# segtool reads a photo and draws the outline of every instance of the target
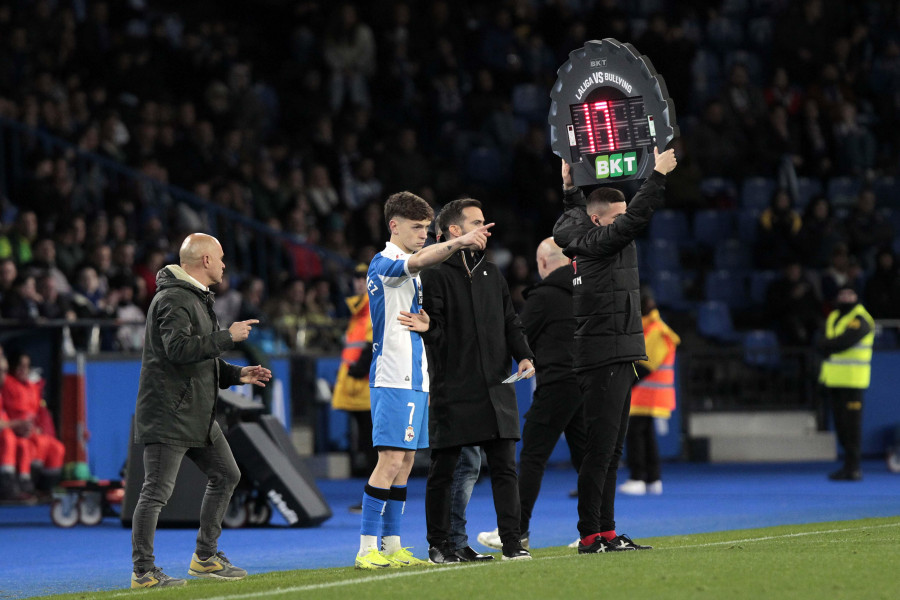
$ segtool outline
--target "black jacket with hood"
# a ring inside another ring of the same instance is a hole
[[[533,358],[520,321],[513,307],[507,284],[496,265],[485,260],[482,254],[460,251],[439,266],[422,271],[424,308],[430,317],[430,328],[422,336],[429,349],[430,382],[429,434],[431,447],[436,448],[475,444],[492,439],[520,439],[518,408],[514,385],[500,383],[511,374],[511,357],[517,362]]]
[[[654,171],[644,182],[624,213],[607,226],[595,226],[587,215],[585,194],[577,187],[565,192],[565,211],[554,226],[553,233],[555,241],[573,261],[575,271],[573,305],[576,320],[575,341],[575,371],[579,372],[610,364],[646,360],[640,306],[639,277],[635,237],[646,228],[655,210],[663,205],[665,176]]]
[[[227,363],[218,357],[235,346],[230,332],[219,328],[213,308],[214,294],[199,287],[179,265],[168,265],[159,271],[156,278],[157,290],[148,310],[143,356],[136,410],[135,439],[137,443],[162,443],[190,447],[207,446],[222,433],[214,419],[218,391],[239,383],[241,367]]]

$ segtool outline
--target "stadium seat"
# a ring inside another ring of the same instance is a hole
[[[738,191],[735,182],[730,179],[717,177],[703,179],[700,184],[700,191],[703,197],[707,199],[707,205],[722,208],[732,208],[736,207],[738,198]]]
[[[736,271],[749,270],[752,266],[752,253],[750,247],[739,240],[731,239],[719,242],[716,246],[713,254],[715,268]]]
[[[706,300],[722,302],[732,309],[747,307],[749,303],[746,291],[746,276],[744,272],[720,269],[712,271],[707,274],[704,286],[704,296]]]
[[[762,177],[753,177],[745,180],[741,189],[740,207],[743,209],[753,209],[758,211],[762,211],[769,207],[771,199],[777,186],[774,179]]]
[[[468,153],[466,168],[468,178],[472,181],[479,183],[491,185],[499,184],[504,177],[504,171],[500,153],[497,149],[489,147],[474,148]]]
[[[518,116],[523,117],[532,122],[537,122],[542,121],[546,124],[547,113],[549,109],[550,103],[546,90],[534,84],[525,83],[514,86],[512,92],[512,103],[513,113]]]
[[[900,208],[900,182],[894,177],[878,177],[871,185],[877,200],[877,206],[892,209],[896,211]]]
[[[779,343],[775,332],[770,330],[754,330],[746,333],[743,337],[744,360],[747,364],[758,367],[767,368],[774,368],[779,366],[781,360]]]
[[[685,300],[681,274],[669,271],[659,271],[654,273],[650,280],[650,286],[652,290],[657,304],[662,307],[678,310],[685,309],[688,304]]]
[[[695,241],[709,247],[713,247],[726,240],[732,237],[734,233],[734,212],[729,210],[700,210],[695,213],[693,224],[693,237]]]
[[[861,183],[858,178],[844,177],[835,177],[828,180],[827,191],[827,196],[834,207],[850,207],[854,205],[858,194],[861,188]]]
[[[711,301],[702,303],[699,307],[697,321],[698,332],[704,337],[728,343],[734,343],[740,341],[740,335],[734,329],[730,311],[727,305],[721,302]]]
[[[770,270],[755,270],[749,274],[749,294],[751,303],[760,306],[765,304],[766,300],[766,295],[769,285],[779,277],[778,271]]]
[[[896,350],[898,347],[898,332],[896,328],[882,327],[876,327],[876,333],[874,341],[874,350]]]
[[[798,197],[795,203],[795,209],[800,210],[804,209],[812,198],[823,193],[823,188],[822,184],[819,180],[802,177],[798,179]]]
[[[668,271],[681,271],[681,266],[678,248],[674,242],[663,239],[656,239],[639,245],[645,246],[645,263],[651,272]]]
[[[689,229],[687,217],[680,211],[663,209],[656,212],[651,221],[649,229],[649,235],[651,240],[664,240],[671,241],[678,244],[689,240]]]
[[[752,209],[745,209],[738,212],[737,217],[737,231],[738,239],[749,245],[754,244],[758,235],[759,227],[760,211]]]

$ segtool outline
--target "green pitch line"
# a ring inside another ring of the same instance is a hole
[[[180,599],[237,600],[264,598],[431,600],[506,600],[571,598],[736,599],[787,598],[799,600],[845,599],[894,600],[900,596],[900,517],[786,526],[639,540],[654,545],[654,550],[582,556],[565,547],[535,549],[533,561],[523,561],[422,567],[375,573],[356,571],[352,567],[277,572],[251,576],[239,582],[192,581],[183,589],[89,592],[51,596],[54,600],[139,598],[157,600]],[[129,573],[123,573],[123,587],[127,584]]]

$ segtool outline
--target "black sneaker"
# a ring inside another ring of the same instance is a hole
[[[428,552],[430,562],[436,564],[445,564],[460,563],[464,561],[455,553],[452,550],[431,546]]]
[[[858,481],[862,480],[861,470],[842,468],[829,474],[829,479],[833,481]]]
[[[463,561],[461,562],[467,562],[486,561],[495,560],[493,555],[480,554],[469,546],[457,550],[453,553]]]
[[[609,547],[608,551],[646,550],[652,549],[652,546],[637,544],[626,535],[622,534],[609,541]]]
[[[578,553],[580,554],[603,553],[614,551],[610,548],[609,542],[601,536],[597,536],[592,544],[588,545],[584,545],[580,540],[578,543]]]
[[[528,560],[532,559],[531,553],[522,546],[521,542],[510,545],[504,545],[501,560]]]

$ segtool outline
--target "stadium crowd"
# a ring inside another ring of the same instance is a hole
[[[480,198],[498,223],[490,247],[492,258],[504,270],[518,307],[522,290],[537,279],[531,256],[561,211],[559,159],[550,153],[546,121],[549,90],[569,52],[590,39],[609,37],[633,43],[666,78],[684,136],[675,142],[679,165],[668,185],[668,205],[690,224],[673,240],[679,281],[701,281],[719,265],[720,246],[693,243],[702,233],[694,217],[712,210],[729,217],[736,237],[757,250],[736,266],[749,272],[784,270],[753,308],[764,315],[758,324],[778,329],[785,343],[803,343],[819,324],[840,284],[854,281],[874,317],[899,317],[900,284],[894,252],[894,230],[900,214],[897,185],[900,100],[900,10],[896,1],[802,0],[566,0],[323,2],[263,2],[247,20],[245,2],[203,0],[186,4],[167,0],[24,0],[0,4],[0,117],[69,142],[69,151],[49,150],[33,135],[4,136],[2,143],[23,149],[20,168],[4,153],[6,179],[0,240],[0,317],[17,320],[97,318],[139,323],[154,292],[156,270],[172,260],[186,232],[203,230],[209,216],[140,177],[114,185],[94,162],[81,160],[78,152],[90,152],[290,235],[290,240],[341,259],[326,263],[315,253],[292,253],[292,267],[260,278],[251,258],[236,258],[216,300],[221,324],[258,317],[294,348],[337,351],[353,265],[368,262],[387,234],[381,209],[387,194],[408,188],[437,207],[463,194]],[[103,349],[139,349],[142,328],[124,325],[101,340]],[[686,302],[707,299],[699,283],[682,289]],[[749,190],[764,191],[764,200],[748,205]],[[750,234],[740,235],[737,224],[749,221]]]

